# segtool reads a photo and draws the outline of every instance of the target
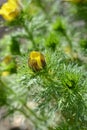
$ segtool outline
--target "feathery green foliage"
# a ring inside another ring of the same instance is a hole
[[[9,116],[14,113],[18,112],[23,115],[27,120],[32,122],[35,130],[86,130],[87,128],[87,37],[86,39],[87,31],[86,26],[87,24],[86,19],[86,15],[87,9],[84,10],[84,5],[86,8],[87,4],[74,4],[60,0],[59,1],[55,0],[43,0],[45,1],[39,0],[25,0],[20,2],[23,4],[22,11],[19,16],[10,22],[4,20],[3,25],[7,26],[9,30],[13,30],[5,35],[0,41],[0,102],[0,107],[6,107],[7,112],[5,116]],[[36,68],[39,64],[42,68],[37,71],[33,71],[28,65],[29,60],[32,60],[29,58],[31,51],[37,51],[44,55],[44,59],[46,63],[46,67],[43,67],[43,59],[39,56],[35,59],[30,62],[32,66],[36,66]]]

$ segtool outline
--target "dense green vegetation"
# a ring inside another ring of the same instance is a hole
[[[3,118],[11,115],[18,112],[23,115],[27,120],[31,121],[35,130],[87,130],[87,3],[79,1],[75,3],[58,0],[22,0],[21,2],[14,4],[14,2],[9,4],[9,8],[13,6],[15,8],[13,12],[10,12],[12,10],[7,10],[9,13],[2,15],[3,20],[0,23],[1,26],[8,26],[9,33],[4,35],[0,40],[0,108],[6,107],[6,113]],[[29,55],[34,52],[36,53],[32,56]],[[13,14],[10,17],[9,12]],[[3,17],[5,15],[7,17]]]

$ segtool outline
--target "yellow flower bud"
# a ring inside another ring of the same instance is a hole
[[[4,19],[8,21],[10,21],[14,20],[15,17],[18,16],[21,10],[21,6],[18,0],[8,0],[8,2],[4,3],[1,8],[0,11],[0,15],[3,16]]]
[[[38,71],[45,67],[46,64],[44,55],[41,53],[36,51],[32,51],[30,54],[28,61],[28,66],[31,68],[33,69],[31,70]]]

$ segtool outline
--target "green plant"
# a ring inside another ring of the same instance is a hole
[[[1,50],[0,57],[0,107],[5,107],[7,111],[5,117],[16,112],[23,114],[26,119],[32,122],[36,130],[87,130],[87,57],[86,50],[87,52],[86,43],[86,39],[87,31],[85,27],[86,23],[85,19],[82,19],[84,23],[80,29],[75,23],[76,21],[74,11],[78,12],[78,6],[83,8],[83,5],[67,3],[61,1],[53,0],[45,1],[39,0],[33,0],[29,1],[25,0],[20,2],[24,4],[20,13],[20,14],[11,21],[6,21],[2,22],[3,27],[5,24],[12,31],[7,34],[1,39],[0,44],[0,52]],[[64,11],[66,7],[69,9],[68,14]],[[72,8],[73,12],[72,13],[70,8]],[[58,6],[60,8],[53,8]],[[31,102],[34,105],[30,105]],[[86,18],[85,12],[84,17]]]

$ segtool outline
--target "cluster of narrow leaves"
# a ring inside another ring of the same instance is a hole
[[[59,0],[60,1],[50,0],[51,1],[33,0],[29,1],[25,0],[27,1],[23,1],[25,5],[22,9],[21,14],[14,20],[10,22],[5,23],[9,29],[13,29],[13,32],[9,33],[9,35],[3,37],[1,41],[0,48],[1,51],[0,56],[1,56],[0,61],[1,62],[0,67],[0,107],[5,107],[7,111],[6,115],[13,114],[14,112],[18,112],[24,115],[26,119],[32,122],[35,129],[42,130],[86,130],[87,128],[87,41],[86,37],[87,31],[85,27],[87,26],[86,19],[86,10],[85,8],[86,4],[74,4],[66,2]],[[70,11],[65,11],[66,7]],[[45,64],[43,66],[43,60]],[[81,13],[83,9],[83,14]],[[81,27],[79,29],[80,23]],[[78,12],[79,14],[77,18]]]

